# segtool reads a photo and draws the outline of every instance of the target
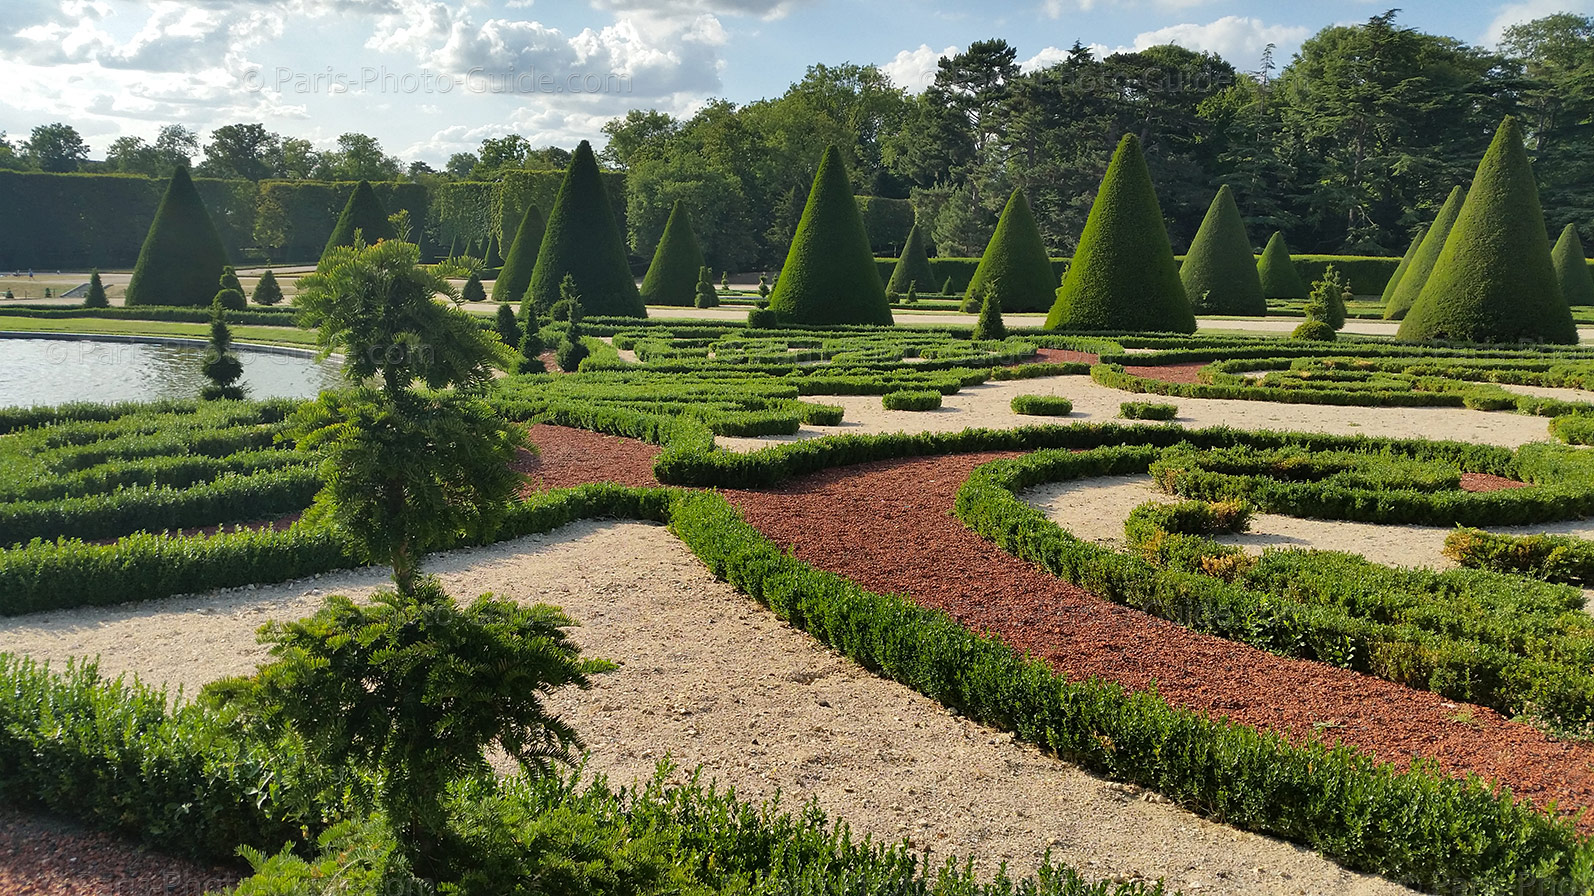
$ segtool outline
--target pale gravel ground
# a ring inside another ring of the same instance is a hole
[[[557,693],[550,705],[583,733],[592,751],[591,768],[619,783],[648,779],[664,755],[754,800],[780,796],[790,810],[811,799],[859,832],[894,841],[907,836],[937,864],[951,854],[973,855],[984,873],[1006,860],[1014,871],[1029,873],[1046,851],[1095,877],[1125,880],[1166,879],[1171,889],[1220,894],[1389,894],[1409,892],[1384,880],[1347,873],[1308,850],[1207,822],[1156,797],[1091,776],[994,731],[975,725],[899,685],[874,677],[790,627],[709,574],[686,548],[662,527],[635,522],[589,521],[557,532],[435,557],[431,565],[458,598],[489,591],[518,600],[558,604],[581,624],[572,634],[585,653],[621,661],[619,671],[598,677],[592,690]],[[60,665],[70,656],[99,655],[106,674],[130,673],[194,693],[206,680],[246,672],[265,655],[255,643],[254,630],[267,620],[306,616],[328,592],[362,598],[385,581],[378,570],[365,569],[280,584],[127,606],[62,611],[0,621],[0,650],[22,652]]]

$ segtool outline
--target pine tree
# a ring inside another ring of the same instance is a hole
[[[989,286],[994,285],[1002,307],[1014,312],[1038,312],[1048,310],[1054,300],[1057,280],[1026,197],[1021,189],[1015,189],[1010,196],[966,291],[962,310],[972,313],[979,309]]]
[[[629,267],[625,247],[589,141],[582,141],[575,151],[549,217],[526,294],[531,308],[541,312],[559,301],[561,284],[567,275],[575,282],[587,311],[593,315],[645,317],[647,312]]]
[[[493,301],[521,303],[520,316],[525,319],[527,312],[524,302],[545,230],[542,215],[537,206],[529,204],[523,215],[498,276],[494,283],[491,297]]]
[[[1291,257],[1281,232],[1275,232],[1269,240],[1257,265],[1258,276],[1265,299],[1306,299],[1309,293]]]
[[[1226,315],[1265,316],[1267,308],[1252,247],[1231,189],[1226,184],[1219,189],[1192,243],[1179,273],[1187,296],[1206,296],[1205,312]]]
[[[770,298],[770,308],[783,321],[801,324],[892,324],[892,316],[839,150],[833,145],[825,150],[785,261]]]
[[[1428,226],[1422,226],[1419,230],[1383,290],[1380,301],[1387,308],[1416,255],[1428,231]]]
[[[1100,186],[1071,265],[1044,324],[1047,329],[1195,332],[1196,322],[1175,262],[1155,193],[1138,139],[1132,134],[1121,139]]]
[[[1452,190],[1400,280],[1384,309],[1384,320],[1400,320],[1405,317],[1425,286],[1466,199],[1466,191],[1458,185]]]
[[[584,314],[583,299],[573,275],[566,274],[560,285],[561,302],[568,306],[568,323],[560,343],[556,350],[556,359],[560,369],[568,373],[577,371],[581,361],[589,356],[589,350],[582,341],[584,330],[581,323]]]
[[[487,294],[478,274],[473,272],[469,277],[461,290],[461,299],[465,302],[487,302]]]
[[[230,352],[232,338],[230,329],[225,322],[223,308],[219,304],[213,306],[210,327],[210,340],[201,364],[201,372],[211,382],[202,388],[201,398],[207,400],[242,400],[245,396],[244,389],[235,383],[242,376],[242,363],[236,355]]]
[[[253,294],[253,301],[257,304],[265,306],[274,306],[283,300],[283,294],[272,271],[268,269],[262,275]]]
[[[709,308],[718,307],[720,302],[712,281],[711,269],[706,266],[700,266],[697,281],[694,288],[695,292],[694,305],[699,308]]]
[[[1576,345],[1578,332],[1556,276],[1533,172],[1516,118],[1507,116],[1482,160],[1465,203],[1426,284],[1396,334],[1403,341],[1445,340],[1475,342],[1538,341]]]
[[[323,257],[334,247],[355,245],[356,233],[368,245],[373,245],[379,241],[395,238],[387,212],[368,181],[361,180],[350,195],[323,250]]]
[[[978,318],[971,337],[977,341],[1006,339],[1007,333],[1002,317],[1001,291],[995,282],[986,284]]]
[[[518,346],[521,341],[521,332],[514,308],[508,302],[498,304],[495,320],[495,327],[500,337],[505,344],[512,347]]]
[[[704,258],[693,230],[690,215],[682,201],[677,200],[672,209],[641,286],[641,295],[646,304],[690,307],[694,304],[699,278],[699,271],[704,267]]]
[[[1559,285],[1569,306],[1583,306],[1594,305],[1594,276],[1591,272],[1575,225],[1568,224],[1560,236],[1552,253]]]
[[[185,167],[179,166],[175,171],[146,237],[125,294],[125,305],[175,305],[204,307],[212,303],[221,271],[228,263],[225,247]]]
[[[85,308],[98,308],[109,307],[108,297],[104,288],[99,270],[95,269],[91,274],[91,279],[84,303]]]
[[[933,276],[928,258],[925,251],[919,225],[915,222],[911,227],[903,248],[887,284],[887,290],[905,294],[908,290],[908,284],[915,281],[929,284],[933,282]]]

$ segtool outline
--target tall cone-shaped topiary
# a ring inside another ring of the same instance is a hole
[[[1577,330],[1556,276],[1535,180],[1516,118],[1506,117],[1478,168],[1464,205],[1422,292],[1400,326],[1396,337],[1404,341],[1451,340],[1473,342],[1512,342],[1524,340],[1568,344],[1578,343]]]
[[[693,230],[689,214],[682,201],[676,200],[641,286],[641,294],[645,304],[692,307],[696,299],[700,271],[704,266],[704,258]]]
[[[1197,324],[1179,275],[1156,196],[1138,139],[1127,134],[1117,147],[1096,196],[1068,274],[1045,321],[1046,329],[1194,332]]]
[[[1188,298],[1206,313],[1230,315],[1265,315],[1267,310],[1257,267],[1257,261],[1231,189],[1226,184],[1220,188],[1196,234],[1180,270],[1180,275]]]
[[[537,256],[544,234],[544,223],[540,210],[534,205],[528,205],[510,245],[510,249],[492,289],[491,299],[496,302],[520,303],[524,299],[535,265]],[[525,308],[521,309],[521,318],[525,319]]]
[[[923,243],[923,238],[919,227],[916,222],[911,227],[906,241],[887,285],[888,292],[907,294],[910,284],[916,284],[915,291],[927,291],[934,288],[933,274]]]
[[[1552,258],[1563,296],[1569,306],[1581,306],[1594,305],[1594,274],[1590,271],[1580,238],[1574,225],[1568,224],[1563,231],[1552,252]]]
[[[1026,197],[1022,190],[1015,188],[999,219],[995,230],[966,290],[962,310],[971,313],[979,311],[990,286],[994,288],[1002,309],[1008,312],[1038,312],[1048,310],[1055,298],[1057,279],[1051,267],[1047,252]]]
[[[646,317],[646,310],[629,267],[625,247],[589,141],[583,140],[575,151],[552,207],[526,294],[531,308],[543,313],[559,300],[561,282],[569,275],[588,315]]]
[[[769,308],[784,322],[821,325],[842,324],[892,324],[893,319],[839,150],[834,145],[825,150],[786,258],[769,301]]]
[[[1384,320],[1402,320],[1417,299],[1431,274],[1440,254],[1466,199],[1466,191],[1458,185],[1452,191],[1428,230],[1384,308]]]
[[[145,239],[125,294],[125,305],[154,305],[210,306],[217,289],[217,283],[228,260],[225,247],[185,167],[177,166]]]
[[[1257,271],[1264,299],[1305,299],[1309,297],[1309,290],[1294,264],[1281,232],[1275,232],[1269,240],[1257,265]]]
[[[1387,308],[1420,248],[1429,228],[1425,226],[1419,229],[1408,249],[1387,283],[1381,295],[1380,301]]]
[[[395,238],[387,213],[368,181],[361,180],[350,195],[323,250],[323,256],[332,249],[341,246],[350,246],[354,244],[357,232],[366,244],[372,245],[379,241]]]

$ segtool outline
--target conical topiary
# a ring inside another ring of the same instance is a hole
[[[1231,189],[1225,185],[1220,188],[1195,236],[1179,272],[1186,294],[1193,303],[1205,297],[1203,308],[1204,313],[1231,315],[1265,315],[1267,309],[1252,247]]]
[[[1387,308],[1417,253],[1429,229],[1425,226],[1420,228],[1405,254],[1388,281],[1381,295],[1381,303]]]
[[[971,336],[976,341],[993,340],[1002,340],[1006,338],[1007,332],[1002,317],[1002,309],[999,289],[987,285],[984,291],[979,316]]]
[[[1021,189],[1014,189],[966,291],[962,311],[978,312],[988,287],[994,284],[1001,308],[1009,312],[1039,312],[1048,310],[1055,297],[1057,280],[1026,197]]]
[[[769,307],[782,321],[804,324],[890,324],[894,321],[838,148],[831,146],[825,150],[786,258],[770,298]]]
[[[1309,291],[1293,262],[1281,232],[1275,232],[1269,240],[1257,265],[1257,271],[1264,299],[1304,299],[1308,297]]]
[[[487,294],[479,275],[472,272],[460,292],[461,301],[479,303],[487,301]]]
[[[282,301],[283,295],[272,270],[268,269],[262,273],[252,297],[255,303],[265,306],[275,305]]]
[[[1412,260],[1385,306],[1384,320],[1402,320],[1421,294],[1466,199],[1466,191],[1458,185],[1452,191],[1433,222]]]
[[[532,311],[543,312],[560,299],[560,284],[568,274],[572,279],[588,315],[646,317],[646,310],[629,267],[625,247],[590,144],[583,139],[573,155],[549,217],[526,294]]]
[[[545,231],[543,217],[537,206],[528,204],[492,290],[491,297],[494,302],[521,303],[525,297],[535,265],[537,256]],[[521,308],[522,320],[526,315],[526,308]]]
[[[228,262],[226,250],[202,201],[190,178],[187,168],[179,165],[175,171],[149,230],[125,293],[125,305],[159,305],[209,306],[216,292],[218,279]]]
[[[903,248],[887,284],[887,291],[905,295],[908,291],[910,284],[915,283],[928,287],[934,282],[932,272],[918,224],[914,223],[911,227]]]
[[[1553,249],[1552,256],[1558,281],[1567,304],[1581,306],[1594,305],[1594,277],[1591,273],[1576,226],[1568,223]]]
[[[498,304],[495,320],[495,328],[501,339],[506,345],[514,347],[519,345],[521,338],[521,329],[513,306],[507,302]]]
[[[323,250],[323,256],[335,247],[354,245],[357,232],[366,244],[370,245],[382,240],[395,238],[387,213],[368,181],[361,180],[350,195]]]
[[[682,201],[677,200],[672,209],[641,286],[641,294],[645,304],[691,307],[694,303],[700,270],[704,268],[704,258],[694,233],[689,214]]]
[[[1482,159],[1467,198],[1423,290],[1402,323],[1396,337],[1404,341],[1447,340],[1473,342],[1513,342],[1525,340],[1569,344],[1578,343],[1577,329],[1556,277],[1535,180],[1516,118],[1507,116]]]
[[[242,294],[244,290],[235,270],[231,265],[226,265],[223,269],[219,282],[219,288],[224,290],[228,289],[233,290]]]
[[[1195,332],[1196,322],[1176,265],[1150,175],[1137,137],[1126,134],[1115,151],[1090,212],[1070,268],[1044,324],[1047,329]]]
[[[108,298],[99,272],[96,268],[91,274],[91,279],[88,290],[85,296],[84,307],[89,308],[103,308],[109,305]]]

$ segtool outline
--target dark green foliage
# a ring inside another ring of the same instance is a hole
[[[588,311],[596,315],[646,317],[646,309],[629,268],[625,246],[589,143],[583,140],[576,150],[547,221],[546,228],[526,294],[530,307],[540,313],[559,299],[561,281],[568,276],[573,278]]]
[[[757,293],[761,301],[767,301],[771,291],[767,276],[761,275],[758,282]]]
[[[941,294],[946,295],[955,295],[953,287],[953,278],[949,275],[943,282],[941,288]]]
[[[918,300],[916,289],[917,281],[910,281],[908,285],[907,290],[902,299],[903,304],[916,304]]]
[[[535,373],[544,372],[546,366],[540,356],[547,350],[534,318],[526,322],[518,347],[519,358],[517,364],[516,371],[522,373]]]
[[[1007,331],[1002,318],[1002,291],[997,282],[993,281],[984,288],[978,318],[972,333],[972,339],[980,341],[998,341],[1007,338]]]
[[[228,289],[224,288],[216,293],[213,299],[213,305],[228,311],[242,311],[247,310],[247,299],[242,291],[234,289]]]
[[[1314,318],[1310,318],[1291,330],[1290,338],[1299,340],[1324,342],[1333,341],[1337,338],[1337,331],[1327,322]]]
[[[462,288],[460,294],[461,301],[479,303],[487,301],[487,294],[480,278],[476,273],[472,273]]]
[[[913,282],[928,284],[934,283],[929,261],[924,248],[923,239],[918,224],[914,223],[910,229],[902,251],[894,266],[887,285],[887,290],[902,294],[909,291]]]
[[[516,317],[514,307],[507,302],[499,303],[495,318],[495,328],[505,345],[513,347],[518,346],[521,341],[521,327]]]
[[[1016,187],[1003,210],[993,234],[966,290],[963,311],[976,312],[987,294],[994,294],[999,298],[1002,308],[1012,312],[1039,312],[1049,310],[1056,295],[1057,281],[1043,241],[1024,192]]]
[[[218,294],[211,321],[209,345],[201,363],[201,372],[211,382],[201,391],[201,398],[207,400],[225,399],[232,400],[242,400],[245,396],[244,389],[235,384],[242,374],[242,364],[239,358],[230,351],[232,339],[231,332],[224,319],[223,310],[230,306],[222,297],[230,293],[236,297],[238,305],[243,303],[243,294],[239,290],[225,289]]]
[[[919,389],[907,389],[883,393],[882,399],[883,407],[888,410],[921,411],[933,410],[941,407],[943,395],[938,391]]]
[[[281,302],[283,298],[283,294],[272,271],[268,268],[261,276],[253,295],[253,300],[256,304],[264,306],[273,306]]]
[[[779,326],[779,319],[777,314],[769,308],[757,307],[749,310],[747,325],[749,329],[771,329]]]
[[[1306,323],[1321,322],[1336,332],[1345,325],[1346,301],[1350,294],[1350,290],[1344,279],[1332,264],[1324,269],[1322,278],[1314,283],[1308,300],[1305,305]],[[1295,338],[1320,339],[1320,336],[1296,336]],[[1297,334],[1301,332],[1301,328],[1297,328]]]
[[[1555,273],[1533,173],[1516,119],[1507,117],[1482,161],[1457,221],[1417,301],[1403,321],[1397,335],[1402,341],[1537,342],[1577,344],[1578,333]]]
[[[90,285],[84,301],[84,308],[103,308],[109,306],[109,301],[99,272],[96,268],[91,274]]]
[[[700,266],[694,288],[694,306],[700,308],[709,308],[718,307],[720,303],[718,295],[715,291],[710,268],[706,266]]]
[[[368,181],[361,180],[350,195],[322,251],[323,258],[334,248],[355,245],[356,235],[367,245],[373,245],[382,240],[395,239],[387,212]]]
[[[1569,223],[1560,236],[1552,253],[1557,279],[1561,287],[1563,296],[1569,306],[1585,306],[1594,305],[1594,275],[1584,254],[1582,243],[1575,226]]]
[[[560,369],[568,373],[577,371],[582,361],[589,357],[590,351],[580,339],[567,337],[560,342],[556,350],[556,362]]]
[[[825,151],[768,306],[784,322],[814,325],[859,324],[890,325],[893,321],[839,150],[832,146]]]
[[[1120,404],[1120,416],[1127,419],[1166,421],[1175,419],[1177,415],[1177,406],[1173,404],[1129,401]]]
[[[219,288],[222,290],[232,290],[241,294],[245,293],[242,285],[237,276],[233,266],[228,265],[223,268],[219,282]]]
[[[1071,400],[1060,396],[1050,395],[1029,395],[1016,395],[1010,403],[1010,408],[1015,414],[1041,416],[1067,416],[1072,412],[1073,406]]]
[[[227,263],[226,251],[206,209],[185,168],[179,167],[175,171],[146,237],[125,294],[125,305],[170,305],[207,306],[212,303],[218,279]]]
[[[1197,325],[1171,250],[1159,205],[1138,140],[1133,134],[1123,136],[1101,183],[1068,274],[1045,321],[1045,328],[1100,331],[1168,331],[1193,333]]]
[[[1205,314],[1264,316],[1267,310],[1253,249],[1231,189],[1225,185],[1220,188],[1198,230],[1180,270],[1180,275],[1186,294],[1193,300],[1205,296]]]
[[[1516,536],[1493,533],[1471,528],[1458,528],[1446,538],[1443,553],[1464,567],[1525,575],[1551,582],[1558,582],[1586,587],[1594,584],[1594,542],[1581,538],[1547,535]]]
[[[1281,232],[1274,232],[1257,264],[1258,276],[1265,299],[1305,299],[1308,294],[1307,285],[1302,279],[1290,255]]]
[[[1381,295],[1381,301],[1387,310],[1400,282],[1404,277],[1416,255],[1428,231],[1427,225],[1420,228],[1385,287]]]
[[[1550,433],[1565,443],[1575,445],[1594,445],[1594,418],[1582,415],[1568,415],[1552,418],[1549,428]]]
[[[510,244],[510,249],[494,282],[491,297],[494,302],[521,303],[520,315],[523,319],[529,315],[525,302],[529,286],[545,231],[543,218],[539,208],[528,204]]]
[[[1424,236],[1421,243],[1386,303],[1384,320],[1403,320],[1419,297],[1430,276],[1466,200],[1466,191],[1458,185],[1451,192]]]
[[[701,304],[700,269],[706,271],[703,255],[692,227],[691,218],[683,201],[677,200],[672,209],[640,289],[644,303],[654,305],[715,307]]]

